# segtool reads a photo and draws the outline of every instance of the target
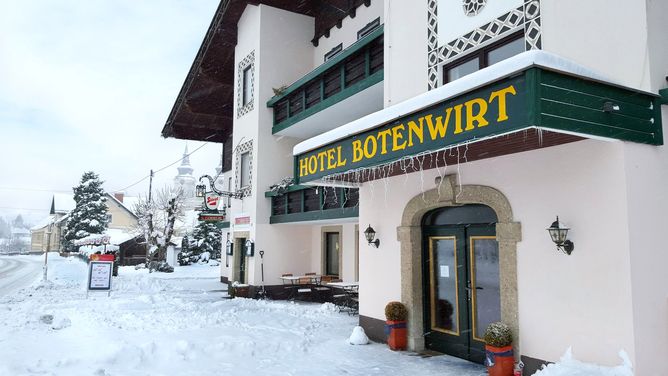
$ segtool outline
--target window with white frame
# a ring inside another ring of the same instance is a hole
[[[243,152],[240,157],[240,188],[245,188],[250,186],[250,152]]]
[[[254,100],[254,50],[240,62],[239,62],[237,70],[238,74],[237,81],[237,119],[254,109],[253,108]]]

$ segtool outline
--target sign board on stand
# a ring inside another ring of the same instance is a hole
[[[110,295],[111,287],[111,283],[113,267],[113,261],[90,261],[89,266],[87,289],[87,295],[89,291],[107,291]]]

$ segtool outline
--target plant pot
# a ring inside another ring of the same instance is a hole
[[[487,345],[485,345],[486,354],[485,365],[487,365],[489,376],[513,376],[514,370],[514,359],[512,346],[498,347]]]
[[[385,329],[388,336],[387,341],[388,345],[390,349],[395,351],[400,350],[406,350],[407,346],[407,334],[406,321],[397,321],[387,320],[386,323]]]

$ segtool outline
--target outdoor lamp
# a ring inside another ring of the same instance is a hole
[[[200,185],[196,185],[196,197],[204,197],[205,195],[206,186],[202,184],[198,184]]]
[[[379,246],[380,242],[379,238],[374,240],[376,233],[376,231],[369,225],[367,229],[363,232],[369,245],[374,245],[377,249]]]
[[[574,248],[574,243],[567,239],[567,235],[570,228],[565,227],[561,226],[563,225],[559,220],[558,215],[556,219],[547,230],[549,233],[553,242],[557,245],[557,249],[569,255],[571,254]]]

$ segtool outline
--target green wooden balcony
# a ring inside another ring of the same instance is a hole
[[[273,109],[273,134],[304,138],[312,137],[352,120],[381,109],[383,105],[383,29],[382,24],[378,29],[353,44],[285,89],[283,93],[274,97],[267,102],[267,106]]]
[[[270,224],[325,220],[359,217],[359,193],[357,188],[318,187],[295,185],[290,187],[284,192],[266,192],[265,197],[271,198],[271,211]]]

